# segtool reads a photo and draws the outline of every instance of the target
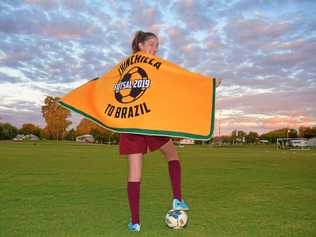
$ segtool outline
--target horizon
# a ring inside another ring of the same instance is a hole
[[[295,128],[287,127],[278,128],[271,130],[269,130],[263,133],[259,133],[258,131],[254,130],[250,130],[248,131],[236,128],[236,129],[227,132],[229,132],[230,133],[222,134],[218,134],[217,126],[216,128],[216,123],[214,123],[214,131],[212,137],[213,138],[227,136],[232,136],[232,134],[235,130],[237,132],[242,131],[247,133],[248,135],[250,131],[251,132],[255,132],[260,136],[270,132],[272,132],[286,129],[291,130],[296,130],[297,134],[300,135],[299,132],[299,128]],[[19,127],[14,125],[7,121],[1,121],[1,119],[0,118],[0,123],[4,123],[2,124],[8,123],[14,126],[18,129],[22,129],[22,126],[25,124],[31,124],[41,129],[45,129],[45,126],[40,126],[40,125],[29,122],[27,122],[23,124]],[[76,130],[77,128],[77,127],[82,119],[85,119],[90,121],[93,122],[93,121],[85,117],[81,116],[80,117],[81,120],[77,123],[76,124],[72,123],[67,129],[66,127],[66,131],[70,131],[72,129]],[[217,135],[215,132],[217,129]],[[73,113],[73,111],[69,111],[72,113]],[[184,138],[182,139],[186,139],[188,138]],[[312,128],[316,127],[314,126],[315,127],[310,127]]]
[[[272,1],[218,1],[214,2],[202,1],[162,1],[155,3],[148,1],[131,1],[127,3],[112,1],[105,3],[101,1],[70,0],[54,1],[27,0],[23,1],[1,1],[0,6],[0,123],[8,122],[18,128],[27,123],[32,123],[40,127],[46,126],[41,114],[41,106],[46,96],[61,96],[91,79],[103,74],[131,53],[130,44],[136,30],[151,31],[158,35],[160,42],[158,56],[177,64],[189,70],[205,75],[225,78],[216,93],[216,118],[220,120],[220,135],[227,135],[234,130],[253,131],[261,134],[278,129],[316,126],[316,70],[314,56],[316,52],[316,3],[307,0],[286,2]],[[72,113],[72,127],[75,128],[83,117]],[[219,133],[217,119],[215,125],[214,137]]]

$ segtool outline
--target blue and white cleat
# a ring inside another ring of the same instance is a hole
[[[188,205],[187,205],[183,199],[181,201],[177,199],[173,199],[172,205],[172,209],[175,210],[179,210],[188,211],[189,209]]]
[[[139,224],[135,224],[129,223],[128,226],[128,230],[135,232],[139,232],[140,230],[141,225]]]

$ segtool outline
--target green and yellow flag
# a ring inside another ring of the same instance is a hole
[[[118,64],[110,71],[98,78],[92,80],[75,89],[64,96],[60,99],[59,103],[66,108],[79,113],[103,127],[113,132],[188,138],[198,140],[209,140],[212,135],[214,127],[215,95],[215,79],[211,79],[196,73],[190,72],[174,64],[155,56],[149,55],[142,52],[137,52]]]

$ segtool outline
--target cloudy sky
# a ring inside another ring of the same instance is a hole
[[[128,1],[78,0],[1,0],[0,5],[0,122],[8,122],[20,128],[23,123],[31,122],[44,128],[45,124],[41,116],[40,108],[46,95],[60,96],[90,79],[103,74],[123,58],[131,53],[130,44],[136,30],[153,31],[160,37],[160,47],[159,56],[201,74],[224,78],[224,82],[217,92],[217,118],[220,118],[221,134],[229,134],[234,128],[261,133],[282,127],[316,126],[316,2],[312,0],[258,0],[174,1],[170,0],[150,1],[132,0]],[[82,117],[73,115],[74,127]],[[218,135],[218,128],[214,133]]]

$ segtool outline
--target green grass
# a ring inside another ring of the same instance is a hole
[[[0,147],[0,237],[53,236],[59,237],[68,236],[78,237],[101,236],[191,236],[197,237],[210,236],[316,236],[316,150],[304,151],[278,151],[273,147],[265,146],[213,148],[207,145],[199,146],[187,146],[178,149],[182,160],[183,180],[183,194],[191,209],[189,213],[189,226],[183,230],[169,230],[164,223],[164,216],[171,204],[171,192],[166,162],[159,152],[150,153],[144,159],[144,171],[141,190],[141,209],[142,229],[140,233],[131,233],[126,230],[129,217],[126,189],[127,163],[126,158],[118,156],[118,146],[98,145],[85,145],[70,143],[42,142],[34,143],[17,143],[1,142]]]

